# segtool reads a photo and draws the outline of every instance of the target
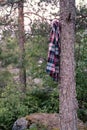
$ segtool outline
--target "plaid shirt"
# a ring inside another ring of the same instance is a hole
[[[48,57],[46,70],[49,75],[54,79],[52,80],[58,81],[59,77],[60,67],[60,25],[58,21],[56,20],[55,20],[52,25],[52,29],[50,35],[50,40],[48,52]]]

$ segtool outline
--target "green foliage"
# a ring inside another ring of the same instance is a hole
[[[45,39],[49,33],[50,29],[50,24],[49,26],[48,22],[43,21],[45,22],[41,22],[37,20],[36,20],[33,25],[32,24],[31,30],[33,34],[34,35],[43,36],[44,37],[45,35],[44,41]],[[38,40],[38,42],[39,42],[39,41]]]
[[[77,77],[76,75],[77,81],[77,97],[79,105],[78,114],[79,118],[85,122],[86,120],[87,122],[87,75],[84,71],[80,70],[77,71]]]
[[[76,40],[77,40],[76,47],[76,79],[77,93],[77,97],[79,105],[78,113],[78,117],[85,122],[86,120],[87,122],[87,41],[86,30],[81,30],[81,29],[77,32],[76,37],[77,35]]]
[[[42,25],[41,24],[41,28],[43,26],[44,29],[44,26],[45,26],[45,28],[42,32],[40,27],[40,24],[39,26],[38,24],[39,28],[35,30],[36,26],[36,22],[34,26],[33,24],[34,27],[31,28],[35,28],[31,30],[36,34],[38,34],[31,37],[30,38],[27,42],[25,46],[26,50],[25,48],[26,51],[25,54],[26,52],[25,56],[26,54],[25,59],[25,65],[27,69],[27,75],[28,77],[32,77],[32,79],[36,78],[40,78],[43,82],[41,86],[39,85],[40,86],[36,85],[39,87],[54,87],[54,89],[57,85],[57,83],[55,82],[53,82],[52,78],[49,77],[46,72],[47,55],[48,47],[48,38],[45,30],[46,30],[46,27],[47,25]],[[29,87],[30,85],[30,80],[28,83]],[[30,86],[34,87],[34,83]]]
[[[29,39],[26,40],[25,49],[25,54],[24,65],[26,66],[27,78],[27,91],[23,98],[22,97],[21,90],[21,86],[12,81],[14,76],[8,71],[7,70],[8,65],[14,66],[17,67],[19,66],[18,61],[19,50],[18,48],[17,41],[14,37],[10,37],[11,33],[5,32],[4,31],[4,36],[5,36],[2,43],[0,47],[0,61],[1,65],[0,76],[0,128],[6,130],[11,130],[13,124],[15,120],[23,116],[25,116],[31,113],[40,112],[46,112],[48,113],[59,112],[59,107],[58,109],[59,103],[59,96],[58,92],[57,83],[52,81],[52,80],[46,73],[47,54],[48,46],[48,41],[49,35],[48,37],[49,29],[50,29],[49,24],[45,23],[39,23],[39,21],[35,21],[37,22],[32,25],[32,36],[29,36]],[[86,32],[84,29],[83,24],[79,22],[78,30],[76,34],[75,59],[76,57],[76,79],[77,93],[77,97],[79,105],[78,113],[78,117],[85,122],[86,120],[87,122],[87,39]],[[35,84],[34,81],[35,78],[38,78],[42,80],[41,84]],[[30,128],[30,130],[37,130],[37,127],[32,127],[34,128]],[[41,126],[40,130],[45,130],[45,128]],[[81,24],[81,28],[80,29],[80,24]]]
[[[58,112],[58,104],[59,106],[58,102],[59,104],[58,99],[58,94],[56,89],[52,89],[52,90],[49,88],[46,89],[46,88],[42,89],[34,89],[36,90],[33,89],[30,93],[28,92],[24,102],[25,105],[29,107],[27,108],[31,108],[28,110],[28,113],[43,112],[53,113],[54,112]]]
[[[7,83],[11,81],[11,77],[12,77],[9,71],[5,70],[0,70],[0,89],[5,87],[7,84]]]
[[[27,93],[24,99],[21,100],[21,94],[22,93],[18,92],[18,86],[13,85],[13,83],[10,83],[4,90],[2,94],[1,93],[0,104],[0,127],[2,127],[3,125],[4,130],[9,130],[11,129],[14,122],[17,118],[26,116],[27,115],[31,113],[40,112],[55,112],[53,111],[57,112],[58,107],[58,103],[57,99],[58,95],[56,90],[55,89],[51,91],[48,90],[50,89],[38,90],[39,89],[31,90],[33,91]]]
[[[85,3],[84,5],[80,5],[79,8],[76,9],[77,16],[78,16],[76,20],[76,26],[77,30],[82,30],[86,29],[87,23],[86,15],[87,13],[87,5]]]
[[[48,129],[44,126],[40,124],[32,124],[29,129],[30,130],[46,130]]]
[[[4,81],[2,80],[8,81],[7,83],[6,83],[4,88],[2,92],[1,91],[0,106],[0,128],[4,127],[2,128],[5,130],[9,130],[11,129],[14,122],[17,118],[28,115],[28,114],[36,112],[58,112],[58,97],[57,88],[56,90],[57,83],[54,83],[51,78],[47,75],[45,71],[46,67],[46,61],[48,46],[47,41],[48,43],[48,38],[42,33],[44,33],[46,29],[46,25],[41,25],[42,28],[45,28],[44,32],[41,31],[39,27],[38,31],[41,33],[38,35],[36,35],[32,37],[26,42],[25,47],[26,51],[25,52],[25,64],[27,72],[27,78],[30,76],[32,79],[32,81],[37,77],[42,79],[43,83],[41,83],[42,85],[37,84],[37,85],[32,82],[30,83],[30,81],[27,82],[27,92],[23,99],[20,90],[21,90],[21,86],[20,86],[11,80],[10,82],[11,77],[12,78],[15,76],[13,75],[12,74],[9,80],[7,79],[10,77],[5,73],[8,73],[6,72],[0,76],[0,77],[3,83]],[[3,68],[4,70],[4,67],[8,67],[8,65],[15,66],[19,65],[18,64],[18,57],[19,53],[18,50],[17,42],[15,38],[11,38],[5,31],[5,38],[3,39],[3,43],[0,49],[0,55],[1,65]],[[5,80],[5,74],[6,74],[6,76],[6,80]],[[41,60],[41,63],[38,62]]]
[[[0,55],[1,65],[2,67],[6,67],[11,64],[17,64],[18,62],[18,56],[19,52],[18,54],[17,40],[13,38],[6,36],[3,43],[2,42],[2,46],[0,46]]]
[[[16,90],[18,90],[17,86],[13,85],[13,83],[11,83],[7,86],[6,87],[1,95],[0,102],[0,129],[3,125],[4,130],[11,130],[12,126],[14,122],[18,117],[25,116],[27,113],[28,115],[27,111],[27,107],[23,105],[23,101],[21,101],[21,94]]]

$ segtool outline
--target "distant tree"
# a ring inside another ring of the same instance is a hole
[[[20,54],[19,59],[19,63],[20,73],[19,73],[21,88],[23,93],[27,92],[26,91],[26,72],[24,60],[25,58],[25,47],[24,49],[25,38],[24,23],[24,10],[23,12],[24,5],[24,1],[22,0],[18,2],[18,38],[19,50]]]
[[[25,41],[25,37],[24,22],[24,0],[6,0],[8,1],[4,0],[2,1],[0,1],[0,3],[2,6],[6,5],[4,6],[8,5],[6,6],[11,6],[11,8],[13,7],[14,3],[16,4],[16,8],[18,8],[18,34],[17,39],[18,37],[19,52],[19,68],[20,70],[19,75],[21,87],[22,92],[24,93],[26,90],[26,71],[24,63],[25,52],[24,45]],[[11,24],[11,20],[12,19],[8,20],[10,15],[11,15],[12,11],[11,13],[12,10],[12,8],[10,12],[9,11],[9,16],[7,13],[6,16],[3,15],[4,20],[3,18],[1,25],[3,25],[3,20],[4,22],[4,26],[12,25]]]

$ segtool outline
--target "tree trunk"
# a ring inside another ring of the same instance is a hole
[[[60,72],[60,80],[59,97],[60,103],[59,107],[60,111],[60,130],[77,130],[77,105],[76,94],[76,90],[75,85],[76,87],[75,80],[75,69],[74,52],[75,34],[75,0],[60,0],[60,11],[61,29],[61,55]]]
[[[26,71],[24,63],[25,64],[24,62],[25,54],[24,42],[25,44],[25,39],[24,24],[24,15],[23,11],[24,13],[23,8],[23,4],[24,4],[23,0],[19,1],[21,2],[18,2],[18,35],[19,39],[18,37],[19,51],[20,54],[19,59],[19,64],[20,70],[19,75],[21,87],[22,92],[25,93],[26,91]]]

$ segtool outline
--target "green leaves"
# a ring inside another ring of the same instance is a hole
[[[86,119],[87,115],[87,38],[85,26],[83,25],[86,25],[82,23],[77,23],[77,25],[79,24],[80,28],[78,28],[78,30],[76,34],[76,46],[75,50],[76,62],[76,79],[77,93],[77,97],[79,105],[78,113],[78,117],[85,122],[86,120],[87,122],[87,117]],[[81,12],[87,11],[86,9],[82,8],[81,7],[80,13],[83,13]],[[80,20],[79,22],[81,22]],[[85,20],[86,22],[86,19]]]

